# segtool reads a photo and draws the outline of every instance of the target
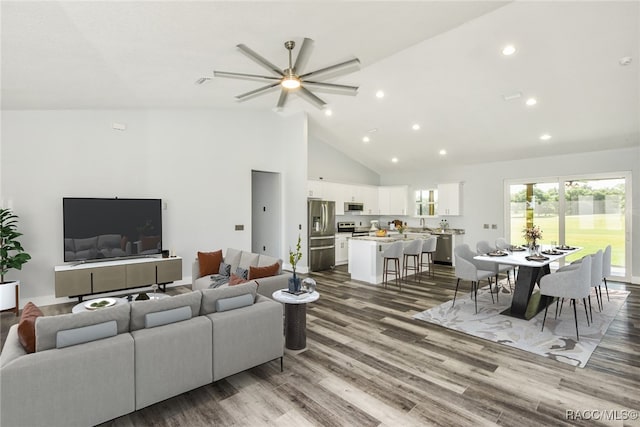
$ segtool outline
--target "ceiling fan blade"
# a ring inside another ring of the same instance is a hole
[[[282,70],[278,67],[254,51],[245,45],[243,44],[238,44],[237,47],[245,54],[251,59],[262,66],[275,74],[279,76],[283,76],[284,74]]]
[[[266,76],[251,74],[230,72],[218,71],[214,71],[214,76],[217,77],[232,78],[239,79],[265,82],[266,81],[280,81],[280,78],[276,77]]]
[[[295,63],[293,67],[295,73],[298,74],[302,72],[307,63],[313,49],[314,41],[308,38],[304,38]]]
[[[274,88],[280,85],[280,82],[275,82],[277,83],[270,84],[248,92],[244,93],[235,97],[239,101],[244,101],[250,99],[268,92]]]
[[[282,88],[279,99],[277,104],[277,108],[279,109],[283,108],[286,102],[289,91],[287,89],[283,88]]]
[[[345,95],[349,95],[356,96],[359,88],[358,86],[354,86],[338,84],[319,82],[304,80],[301,85],[314,89],[334,93]]]
[[[304,74],[299,76],[301,79],[312,78],[316,79],[320,77],[326,78],[330,73],[332,77],[342,74],[344,74],[355,71],[359,68],[360,61],[356,58],[327,67]]]
[[[323,109],[326,104],[327,103],[315,95],[307,89],[303,87],[300,87],[297,91],[297,93],[311,103],[315,105],[318,109]]]

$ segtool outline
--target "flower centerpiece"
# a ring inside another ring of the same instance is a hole
[[[531,227],[525,227],[523,230],[523,236],[529,248],[532,252],[536,252],[538,246],[537,241],[542,239],[542,231],[539,226],[532,225]]]
[[[300,279],[296,276],[296,266],[302,257],[301,246],[301,238],[299,234],[298,238],[295,252],[290,249],[289,252],[289,261],[292,267],[293,273],[293,277],[289,279],[289,283],[288,287],[290,292],[300,292],[301,283]]]

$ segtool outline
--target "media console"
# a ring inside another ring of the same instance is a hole
[[[172,257],[170,258],[139,258],[72,265],[61,265],[55,267],[55,297],[77,297],[81,302],[84,296],[108,292],[131,289],[155,284],[162,285],[166,291],[166,284],[182,279],[182,257]]]

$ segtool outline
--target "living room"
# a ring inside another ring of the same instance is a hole
[[[201,59],[178,84],[185,93],[176,104],[162,97],[162,87],[140,89],[129,82],[124,69],[116,69],[103,57],[104,69],[94,78],[94,65],[75,64],[73,51],[64,50],[66,38],[80,37],[79,44],[88,43],[81,31],[71,25],[55,35],[40,34],[28,40],[42,42],[51,39],[33,52],[20,47],[20,32],[37,33],[36,22],[51,13],[57,18],[74,20],[86,13],[67,4],[21,6],[16,2],[3,2],[3,90],[0,200],[3,207],[10,207],[20,218],[21,242],[33,259],[19,271],[12,271],[10,277],[21,280],[20,306],[31,300],[38,305],[68,303],[70,299],[54,297],[54,267],[63,263],[62,197],[161,198],[167,207],[163,210],[163,239],[166,249],[184,258],[183,280],[175,285],[191,285],[191,262],[199,251],[232,248],[251,249],[251,171],[280,173],[282,202],[280,257],[286,260],[299,235],[307,236],[306,180],[322,177],[328,181],[375,185],[409,185],[412,190],[451,181],[464,182],[464,215],[450,219],[452,225],[466,229],[465,241],[493,240],[505,232],[504,186],[507,179],[608,174],[631,171],[631,220],[628,226],[631,264],[627,273],[632,283],[640,283],[640,214],[640,143],[637,117],[634,133],[596,135],[588,141],[567,141],[573,152],[547,145],[532,145],[511,156],[503,159],[494,151],[494,161],[466,162],[443,158],[423,159],[425,167],[370,168],[358,158],[336,148],[332,134],[323,133],[315,111],[307,112],[302,99],[289,111],[277,113],[272,110],[278,96],[236,104],[232,97],[243,91],[236,87],[224,93],[202,93],[213,86],[195,86],[192,81],[216,68],[235,70],[234,65],[248,63],[244,70],[251,72],[251,63],[233,48],[242,41],[262,52],[259,37],[240,40],[225,36],[228,52],[220,58]],[[364,338],[364,322],[338,310],[345,280],[326,278],[328,311],[312,311],[317,327],[310,332],[319,353],[339,361],[342,369],[353,361],[344,356],[351,350],[338,346],[347,341],[342,333],[332,342],[330,316],[338,323],[352,321],[358,327],[349,331],[359,338],[356,361],[366,360],[365,341],[377,356],[394,345],[390,339],[378,347]],[[607,378],[597,370],[607,370],[606,353],[601,354],[596,368],[586,374],[574,369],[520,356],[514,349],[502,353],[489,346],[499,374],[514,367],[520,380],[540,362],[543,380],[537,385],[560,387],[552,377],[560,371],[572,392],[582,383],[605,381],[609,401],[626,399],[615,391],[614,380],[622,380],[624,389],[633,390],[639,375],[633,367],[626,383],[621,375]],[[399,314],[382,303],[364,317],[386,311],[390,318],[374,324],[378,333],[385,321],[393,326],[388,333],[413,342],[400,347],[398,357],[409,356],[425,329],[398,319]],[[263,398],[257,406],[264,409],[269,381],[280,381],[277,367],[268,366],[219,385],[228,394],[252,383]],[[393,293],[391,298],[414,309],[451,298],[456,281],[448,276],[446,295],[432,296],[438,289],[421,290],[419,285],[410,285],[409,296]],[[358,380],[365,382],[381,372],[382,378],[407,372],[418,373],[433,359],[446,360],[448,353],[444,349],[436,355],[417,355],[414,370],[399,372],[397,360],[385,360],[387,370],[373,371],[358,364]],[[303,375],[305,368],[328,379],[322,386],[336,393],[347,386],[342,382],[345,370],[330,378],[311,355],[286,360],[295,375]],[[51,87],[37,96],[28,90],[29,79],[21,80],[18,70],[27,71],[30,59],[46,52],[60,60],[50,74],[42,66],[36,88]],[[482,341],[429,328],[430,339],[451,342],[456,351],[472,351],[474,363],[482,360]],[[359,284],[350,289],[348,299],[359,309],[378,302],[384,297]],[[220,424],[259,422],[265,419],[236,416],[252,404],[249,392],[231,406],[232,417],[218,420]],[[77,86],[87,89],[87,97],[61,99],[60,94],[73,85],[61,75],[68,66],[80,71]],[[362,413],[378,414],[366,396],[358,394],[358,414],[346,420],[377,424]],[[269,412],[271,422],[285,424],[301,420],[295,411],[280,419],[288,405],[279,401]],[[469,415],[485,398],[478,382],[466,390],[476,402],[460,412]],[[509,412],[546,413],[541,397]],[[458,366],[472,377],[474,368],[456,356],[444,363],[449,371]],[[189,51],[168,49],[167,61],[188,62]],[[323,393],[316,402],[335,415],[346,408],[336,408]],[[316,36],[317,50],[325,50],[330,62],[346,52],[335,53]],[[449,377],[448,391],[462,396],[461,379]],[[207,108],[207,101],[225,96],[228,107]],[[622,313],[637,317],[637,295]],[[305,377],[299,389],[312,396],[313,382]],[[440,418],[442,424],[480,421],[479,418],[456,419]],[[494,394],[511,392],[492,377]],[[396,411],[402,407],[402,393],[396,392],[391,403]],[[624,341],[625,351],[635,352],[639,343]],[[377,146],[366,149],[386,158],[388,153]],[[282,24],[275,17],[263,25],[273,28]],[[140,422],[151,424],[156,421],[148,412]],[[632,65],[638,73],[637,40]],[[577,403],[563,393],[565,407]],[[272,379],[253,383],[254,377],[261,375]],[[483,228],[486,223],[499,224],[496,230]],[[105,16],[117,16],[117,10],[104,10]],[[559,421],[542,415],[535,421]],[[337,104],[341,102],[338,95],[326,95]],[[601,403],[592,393],[588,404]],[[563,405],[554,403],[552,412],[557,413]],[[307,263],[305,249],[301,264],[303,270]],[[629,396],[623,406],[637,403]],[[347,79],[358,83],[358,73]],[[634,88],[637,114],[638,87]],[[273,52],[285,53],[279,44]],[[363,91],[355,98],[371,96]],[[367,297],[358,303],[357,293]],[[608,349],[619,344],[613,338]]]

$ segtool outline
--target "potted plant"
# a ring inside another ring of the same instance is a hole
[[[292,267],[293,273],[293,277],[289,278],[289,282],[288,287],[290,292],[296,293],[300,291],[301,286],[301,282],[296,273],[296,266],[299,261],[302,257],[301,246],[301,238],[299,234],[298,238],[295,252],[290,249],[289,252],[289,260]]]
[[[1,309],[5,309],[15,307],[17,316],[19,303],[18,298],[18,281],[5,281],[4,275],[11,269],[21,270],[23,264],[25,264],[32,257],[26,253],[17,238],[23,234],[17,231],[17,222],[18,217],[9,209],[0,208],[0,284],[4,301],[13,300],[13,297],[7,296],[12,294],[11,290],[15,289],[15,304],[9,305],[3,303]]]

